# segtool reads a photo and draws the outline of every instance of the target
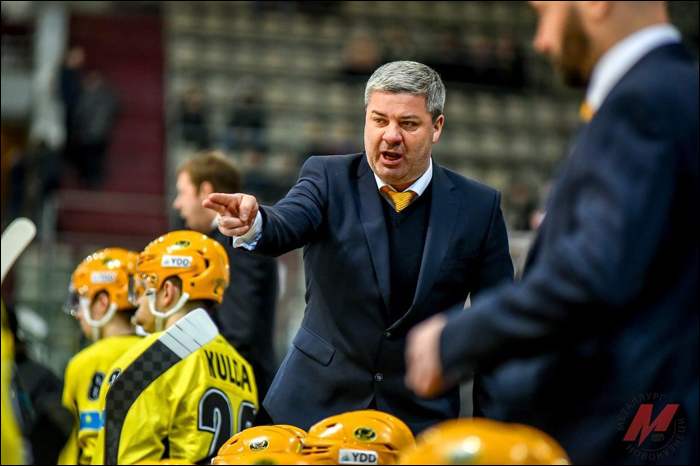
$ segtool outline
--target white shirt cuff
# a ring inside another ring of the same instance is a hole
[[[250,230],[243,235],[233,237],[232,246],[236,248],[243,248],[249,250],[253,250],[262,236],[262,214],[258,211],[252,226]]]

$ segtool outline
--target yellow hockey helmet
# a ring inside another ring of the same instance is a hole
[[[109,321],[117,311],[133,310],[135,306],[129,301],[129,284],[135,269],[138,255],[134,252],[119,248],[108,248],[97,251],[86,258],[79,264],[72,276],[68,293],[63,306],[64,311],[75,316],[79,308],[82,307],[86,322],[93,328],[93,334],[95,339],[99,338],[99,329]],[[108,311],[101,320],[93,320],[89,309],[99,292],[105,292],[109,295],[110,305]]]
[[[217,465],[310,465],[299,453],[279,452],[263,452],[256,454],[247,454],[231,457],[224,457],[219,460],[219,462],[211,463]]]
[[[564,464],[572,464],[561,446],[552,438],[538,429],[518,424],[509,424],[478,418],[447,421],[429,429],[418,435],[416,448],[405,452],[399,459],[400,463],[409,465],[466,464],[489,464],[522,465],[547,464],[551,465]]]
[[[395,416],[383,412],[371,410],[364,410],[345,413],[324,419],[310,428],[308,437],[304,442],[302,454],[311,464],[327,464],[360,463],[385,465],[395,463],[400,452],[415,445],[414,437],[408,426]]]
[[[229,259],[224,247],[216,241],[201,233],[186,230],[167,233],[153,241],[139,254],[135,272],[130,288],[130,299],[135,304],[144,293],[149,294],[149,302],[151,311],[156,317],[157,330],[162,325],[162,321],[182,308],[188,301],[205,300],[217,305],[221,303],[223,294],[229,283]],[[158,311],[155,307],[155,294],[167,279],[172,277],[178,277],[182,283],[182,295],[180,301],[166,313]]]
[[[230,438],[218,451],[218,455],[212,460],[212,464],[239,464],[231,462],[246,459],[252,461],[262,454],[292,453],[297,454],[302,450],[302,440],[307,436],[307,432],[293,426],[278,425],[276,426],[265,426],[253,427],[242,431]]]

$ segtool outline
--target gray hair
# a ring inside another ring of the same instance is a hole
[[[426,97],[426,109],[431,115],[434,123],[443,112],[446,92],[443,83],[438,73],[430,67],[414,61],[395,61],[383,65],[376,70],[369,79],[366,85],[364,100],[365,108],[367,107],[372,93],[376,91],[395,93],[404,93]]]

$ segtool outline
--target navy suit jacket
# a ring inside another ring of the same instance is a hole
[[[459,390],[454,389],[438,399],[424,401],[404,386],[404,353],[406,332],[415,324],[447,308],[464,305],[468,295],[512,278],[513,272],[505,226],[500,208],[500,194],[493,189],[434,165],[430,219],[422,262],[413,304],[404,317],[392,324],[389,319],[390,285],[389,242],[381,195],[365,155],[361,154],[310,158],[302,169],[299,181],[286,197],[273,207],[262,207],[263,231],[255,252],[275,256],[303,246],[306,282],[306,309],[302,324],[264,402],[265,407],[275,423],[292,424],[305,429],[328,416],[352,410],[368,409],[374,398],[377,409],[399,416],[415,433],[436,422],[459,416]]]
[[[468,312],[451,318],[441,337],[441,359],[446,373],[467,369],[475,365],[494,372],[485,389],[492,397],[490,406],[481,406],[487,416],[503,421],[525,423],[543,429],[560,441],[575,463],[593,464],[645,462],[651,452],[661,455],[664,463],[698,464],[699,261],[698,232],[699,217],[698,68],[681,45],[668,45],[649,52],[619,81],[578,139],[561,169],[522,282],[487,294]],[[668,430],[656,430],[641,444],[622,440],[643,403],[654,404],[652,422],[667,403],[680,405]]]

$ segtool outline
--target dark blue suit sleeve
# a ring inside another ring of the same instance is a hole
[[[615,315],[605,315],[599,311],[620,308],[639,292],[644,283],[644,278],[661,241],[674,193],[674,172],[678,163],[669,122],[672,118],[662,118],[636,93],[622,93],[602,108],[579,144],[577,164],[573,169],[578,171],[575,177],[564,175],[562,183],[581,183],[569,200],[577,225],[545,247],[523,281],[482,297],[469,311],[451,316],[442,334],[441,357],[445,374],[468,372],[473,364],[497,362],[551,347],[557,339],[566,340],[602,325],[609,319],[622,318]]]
[[[478,294],[479,298],[483,291],[504,283],[512,283],[514,275],[513,264],[510,255],[507,231],[500,205],[501,201],[501,195],[498,191],[495,196],[491,220],[488,233],[483,248],[484,257],[481,266],[479,276],[475,288],[472,292],[472,303]]]
[[[283,199],[273,207],[261,207],[263,222],[262,236],[255,248],[255,252],[266,255],[278,256],[306,245],[312,238],[323,221],[327,207],[328,193],[328,181],[322,157],[310,157],[302,168],[298,182]]]

